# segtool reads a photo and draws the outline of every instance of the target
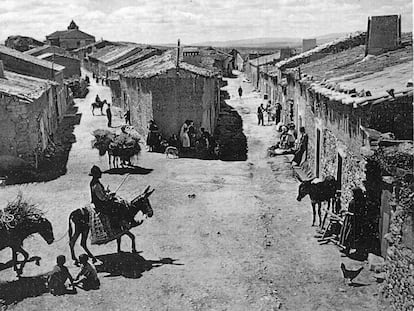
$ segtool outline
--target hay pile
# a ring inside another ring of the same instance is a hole
[[[0,229],[6,228],[7,229],[13,229],[17,225],[22,222],[31,217],[41,218],[44,214],[36,205],[25,200],[23,198],[21,193],[19,193],[14,201],[8,203],[6,207],[2,210],[0,210]]]
[[[107,130],[99,129],[92,132],[95,138],[92,142],[92,147],[98,149],[101,156],[105,154],[110,149],[114,154],[129,157],[140,154],[141,149],[140,144],[140,135],[135,131],[131,130],[126,133],[122,133],[117,135]]]

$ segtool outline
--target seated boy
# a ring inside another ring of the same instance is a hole
[[[84,290],[99,289],[100,285],[100,281],[97,274],[95,267],[88,262],[88,256],[87,254],[83,254],[79,256],[79,261],[81,264],[81,270],[75,279],[74,285],[75,284],[80,284]]]
[[[73,278],[69,272],[67,267],[64,265],[66,261],[65,256],[59,255],[57,258],[57,265],[53,269],[48,278],[48,284],[50,291],[53,295],[62,295],[68,293],[75,293],[76,291],[73,286]],[[72,288],[70,291],[66,286],[65,283],[69,278]]]

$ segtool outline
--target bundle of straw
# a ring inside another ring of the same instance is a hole
[[[30,217],[41,217],[45,214],[36,206],[37,205],[24,200],[21,192],[19,192],[15,200],[8,203],[6,207],[2,212],[2,216],[0,222],[0,226],[8,228],[13,227],[18,224]]]

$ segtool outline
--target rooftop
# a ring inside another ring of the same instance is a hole
[[[67,29],[69,30],[60,31],[56,31],[46,36],[47,39],[94,39],[95,37],[77,29]]]
[[[138,63],[120,70],[119,74],[125,77],[142,78],[150,78],[165,73],[169,70],[176,68],[176,50],[169,50],[161,55],[157,55]],[[181,61],[178,68],[203,76],[210,77],[217,75],[214,71],[189,64],[185,62]]]
[[[56,46],[48,45],[44,45],[42,46],[36,47],[34,48],[24,52],[26,54],[32,55],[37,54],[43,54],[42,51],[47,50],[53,50],[54,52],[58,52],[61,54],[68,54],[68,52],[64,49]]]
[[[142,49],[141,48],[135,45],[120,45],[115,46],[111,45],[112,46],[106,46],[101,49],[98,50],[90,55],[89,58],[92,58],[107,64],[118,60],[119,59],[132,52],[138,52]]]
[[[49,61],[43,60],[31,55],[26,54],[10,48],[8,48],[2,45],[0,45],[0,54],[1,54],[5,54],[22,60],[28,62],[50,69],[52,69],[55,71],[62,71],[65,67]],[[1,55],[0,55],[0,59],[1,59]]]
[[[275,64],[275,68],[281,69],[296,67],[314,60],[318,58],[321,58],[329,54],[333,54],[343,50],[347,50],[355,46],[358,46],[365,43],[365,33],[360,32],[356,32],[346,36],[318,46],[313,49],[307,51],[294,56],[283,60]],[[272,72],[268,72],[270,76],[274,76],[278,74],[278,70],[276,69]]]
[[[51,81],[18,74],[9,71],[5,71],[5,78],[0,78],[0,93],[8,95],[16,96],[23,100],[28,102],[32,102],[39,97],[47,90],[53,85],[59,85],[55,82]]]
[[[328,55],[321,59],[304,64],[300,68],[302,77],[301,81],[310,85],[313,90],[324,95],[340,101],[346,104],[361,104],[365,102],[380,101],[392,97],[388,90],[393,89],[394,96],[398,96],[412,94],[413,89],[412,85],[413,75],[413,49],[412,44],[401,48],[378,55],[369,55],[365,57],[365,46],[361,45],[339,53]]]
[[[261,56],[257,58],[250,60],[249,63],[254,66],[261,66],[275,62],[280,59],[280,51],[276,52],[277,53]]]
[[[140,60],[153,53],[157,51],[157,49],[151,48],[146,48],[116,63],[108,67],[108,70],[120,69],[125,67],[129,65],[129,64]]]

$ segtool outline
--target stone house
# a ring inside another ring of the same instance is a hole
[[[412,78],[412,40],[399,48],[373,57],[365,57],[365,32],[343,39],[339,39],[276,64],[276,69],[268,75],[276,98],[283,106],[283,123],[293,122],[298,126],[304,126],[309,136],[309,142],[307,156],[302,166],[308,172],[308,176],[324,177],[331,175],[337,178],[339,187],[342,191],[342,202],[346,207],[351,198],[351,189],[358,186],[365,190],[364,181],[367,177],[365,169],[366,161],[363,149],[370,141],[363,129],[368,128],[383,133],[392,132],[397,139],[412,139],[413,123],[412,115],[413,111],[412,103],[413,99]]]
[[[280,60],[280,50],[278,52],[271,54],[260,56],[256,58],[250,60],[246,63],[245,70],[247,76],[253,85],[256,89],[260,89],[260,71],[268,72],[268,68],[272,68],[270,66],[274,64]]]
[[[97,76],[108,78],[107,71],[109,67],[138,53],[143,49],[136,45],[129,44],[123,45],[114,45],[106,46],[89,55],[89,70],[93,72]]]
[[[44,60],[38,58],[0,45],[0,60],[2,60],[5,70],[25,75],[56,82],[58,84],[53,86],[53,99],[56,107],[55,111],[56,115],[56,120],[60,119],[66,111],[68,103],[67,98],[69,97],[67,88],[64,84],[64,76],[63,72],[65,68],[64,66]]]
[[[54,53],[62,55],[69,55],[70,57],[70,53],[66,50],[62,48],[57,46],[48,45],[44,45],[42,46],[36,47],[27,51],[24,52],[24,53],[29,55],[36,56],[36,57],[43,54],[50,53]]]
[[[118,72],[124,68],[126,68],[144,60],[156,55],[160,55],[163,53],[161,50],[150,47],[144,49],[139,52],[134,54],[129,57],[118,62],[108,67],[106,75],[109,80],[109,84],[111,91],[112,100],[112,104],[116,106],[121,107],[121,88],[120,83],[119,76]]]
[[[153,119],[158,125],[163,136],[167,138],[174,134],[178,135],[181,127],[185,120],[189,119],[194,121],[196,128],[204,127],[208,132],[213,133],[216,125],[220,107],[220,80],[215,72],[205,68],[195,66],[182,61],[177,61],[177,52],[170,50],[159,56],[155,56],[119,71],[119,75],[121,90],[121,106],[125,109],[130,109],[132,123],[142,135],[146,136],[148,122]]]
[[[39,157],[53,138],[57,125],[56,114],[56,108],[54,100],[54,89],[59,83],[48,80],[23,75],[8,71],[4,71],[0,60],[0,130],[2,134],[0,136],[0,156],[9,156],[25,160],[31,164],[36,165],[38,157]]]
[[[95,37],[80,30],[76,23],[72,20],[70,24],[67,28],[67,30],[61,31],[56,31],[51,34],[47,35],[46,38],[47,44],[60,47],[68,50],[72,50],[80,48],[88,45],[95,42]]]
[[[232,70],[234,69],[233,56],[225,52],[212,47],[184,47],[181,51],[181,56],[184,61],[188,63],[196,66],[200,66],[205,68],[209,68],[223,76],[228,77],[232,75]]]
[[[58,65],[64,66],[63,73],[64,79],[79,77],[81,76],[80,61],[80,60],[67,55],[63,55],[55,53],[46,53],[38,56],[36,56],[40,59],[46,60],[55,64],[60,64]]]
[[[102,39],[98,41],[91,43],[87,45],[70,51],[70,54],[74,57],[78,58],[81,62],[82,66],[91,71],[89,67],[89,61],[88,57],[93,53],[94,53],[99,49],[101,49],[107,46],[117,45],[116,43]]]
[[[239,51],[235,49],[232,49],[230,53],[232,55],[233,61],[233,68],[239,71],[243,71],[244,69],[244,59]]]

